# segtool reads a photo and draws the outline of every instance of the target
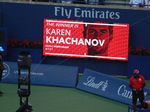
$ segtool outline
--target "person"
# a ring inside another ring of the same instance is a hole
[[[130,86],[132,90],[132,100],[134,112],[136,112],[136,106],[137,100],[138,98],[141,104],[141,106],[139,107],[143,108],[144,106],[144,92],[143,88],[145,87],[146,83],[146,82],[145,78],[141,75],[139,74],[139,70],[137,69],[135,69],[133,73],[134,75],[130,78],[129,83]]]
[[[4,64],[3,66],[2,54],[4,50],[0,45],[0,80],[1,82],[3,70],[5,69]],[[0,92],[0,95],[4,94],[1,90]]]
[[[130,3],[130,7],[144,7],[145,3],[145,0],[130,0],[129,5]]]
[[[104,4],[105,0],[99,0],[98,6],[99,5],[105,5],[105,2]]]
[[[105,5],[105,0],[88,0],[87,3],[93,5]],[[84,0],[84,1],[85,1],[86,0]]]
[[[146,6],[144,7],[149,8],[150,8],[150,0],[145,0],[145,4]]]
[[[102,45],[98,45],[96,46],[92,45],[88,45],[88,55],[104,56],[107,56],[108,54],[108,50],[107,52],[109,43],[112,40],[113,26],[106,25],[106,23],[104,24],[100,23],[103,25],[99,25],[99,23],[95,24],[95,23],[93,24],[87,24],[84,29],[85,29],[84,33],[84,37],[87,39],[97,39],[95,40],[102,41],[100,42],[104,44]]]

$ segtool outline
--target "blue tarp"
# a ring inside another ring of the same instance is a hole
[[[75,87],[77,82],[78,76],[78,67],[74,66],[65,66],[44,64],[32,64],[31,67],[31,73],[30,71],[31,79],[31,84],[44,85],[60,86],[71,87]],[[4,64],[6,68],[3,72],[2,82],[6,82],[17,83],[18,81],[18,69],[17,62],[4,62]],[[28,75],[28,70],[21,70],[21,76],[25,76]]]

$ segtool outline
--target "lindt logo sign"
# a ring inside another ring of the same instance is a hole
[[[83,85],[97,89],[99,89],[99,88],[103,91],[105,91],[108,86],[108,80],[104,81],[100,81],[98,82],[94,81],[97,79],[94,77],[91,76],[87,77],[87,78],[86,82],[83,82]]]

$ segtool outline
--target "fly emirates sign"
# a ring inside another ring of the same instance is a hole
[[[129,25],[127,24],[123,24],[113,23],[113,24],[97,22],[90,23],[82,21],[59,20],[45,19],[44,19],[44,33],[43,37],[44,41],[43,42],[43,55],[56,56],[72,57],[87,58],[97,58],[117,60],[127,60],[128,54],[128,37]]]

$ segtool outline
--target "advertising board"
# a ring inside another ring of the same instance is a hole
[[[106,74],[105,74],[88,69],[85,69],[83,75],[80,80],[77,86],[78,89],[91,93],[108,98],[112,100],[127,104],[132,105],[132,91],[130,87],[129,86],[129,82],[125,80],[113,77]],[[146,102],[147,101],[150,99],[150,89],[149,87],[145,87],[144,90],[144,94]],[[138,100],[137,104],[140,104]]]

